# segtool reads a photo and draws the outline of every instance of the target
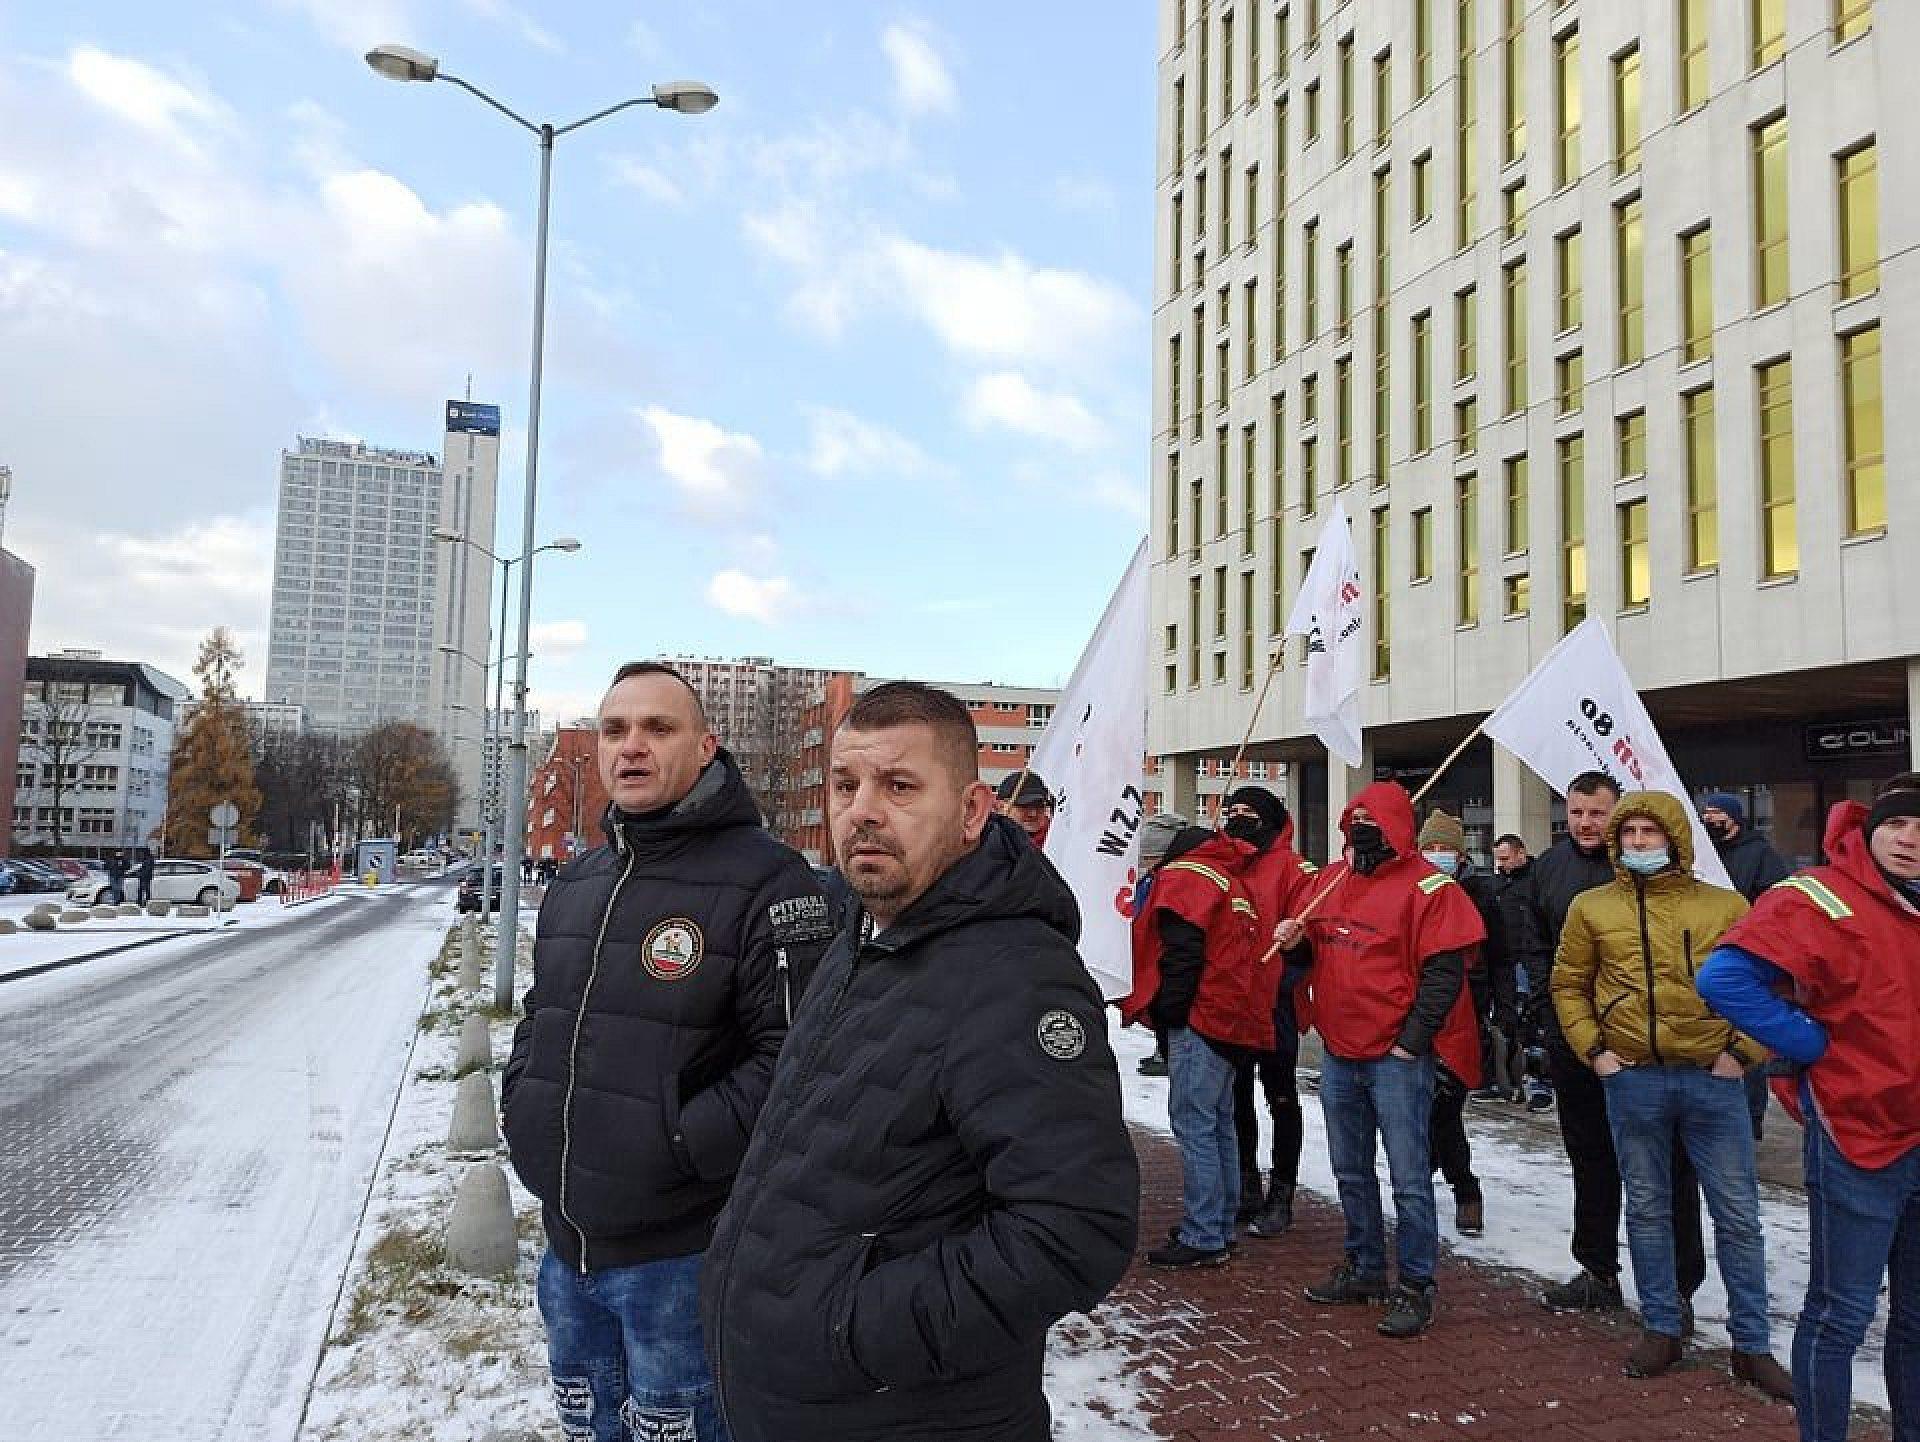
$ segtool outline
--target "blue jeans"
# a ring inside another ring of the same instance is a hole
[[[1602,1080],[1608,1119],[1623,1184],[1629,1249],[1644,1328],[1677,1339],[1682,1331],[1672,1210],[1674,1144],[1677,1139],[1692,1164],[1714,1223],[1714,1250],[1729,1302],[1729,1333],[1736,1351],[1766,1354],[1770,1349],[1764,1250],[1759,1214],[1754,1139],[1743,1079],[1717,1076],[1696,1065],[1626,1067]]]
[[[1330,1163],[1336,1179],[1345,1220],[1344,1252],[1357,1271],[1370,1277],[1386,1275],[1384,1221],[1375,1166],[1376,1134],[1386,1149],[1395,1208],[1398,1279],[1404,1285],[1426,1285],[1435,1277],[1438,1248],[1437,1219],[1429,1144],[1429,1131],[1436,1077],[1433,1055],[1409,1060],[1388,1056],[1368,1061],[1350,1061],[1326,1052],[1323,1057],[1320,1089]]]
[[[1223,1250],[1231,1240],[1240,1197],[1238,1148],[1233,1093],[1235,1066],[1189,1028],[1177,1028],[1169,1033],[1169,1111],[1171,1125],[1181,1152],[1183,1213],[1178,1237],[1189,1246],[1206,1251]]]
[[[1889,1280],[1889,1313],[1883,1366],[1896,1442],[1920,1442],[1920,1146],[1882,1169],[1857,1168],[1842,1157],[1808,1104],[1803,1083],[1804,1165],[1810,1224],[1810,1268],[1807,1292],[1794,1337],[1791,1359],[1802,1442],[1844,1442],[1848,1430],[1852,1359],[1875,1313],[1882,1276]]]
[[[549,1249],[538,1272],[538,1303],[546,1328],[553,1393],[564,1436],[600,1442],[728,1442],[704,1346],[698,1307],[701,1258],[700,1254],[579,1274]]]

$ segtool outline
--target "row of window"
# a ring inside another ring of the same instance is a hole
[[[1885,530],[1887,513],[1880,327],[1876,323],[1838,338],[1843,518],[1848,535],[1865,536]],[[1759,574],[1763,581],[1791,578],[1800,568],[1792,358],[1787,356],[1754,367]],[[1682,565],[1688,575],[1712,571],[1719,567],[1719,478],[1715,388],[1711,384],[1677,395],[1683,517]],[[1586,436],[1578,432],[1557,438],[1553,457],[1560,524],[1557,565],[1562,628],[1569,628],[1585,617],[1588,589]],[[1241,555],[1254,556],[1262,522],[1268,529],[1269,636],[1277,636],[1286,614],[1283,595],[1285,446],[1275,448],[1268,478],[1268,511],[1257,516],[1256,427],[1242,431]],[[1469,627],[1479,621],[1482,570],[1478,474],[1468,469],[1453,477],[1455,624]],[[1646,496],[1626,493],[1615,505],[1619,596],[1622,609],[1645,607],[1652,599]],[[1388,506],[1373,509],[1372,579],[1374,675],[1384,679],[1390,671],[1392,581]],[[1530,550],[1530,457],[1521,452],[1500,461],[1500,534],[1505,558],[1524,558]],[[1199,562],[1207,505],[1201,480],[1179,486],[1178,453],[1169,456],[1164,522],[1169,559],[1179,557],[1184,518],[1189,560]],[[1613,483],[1643,482],[1647,464],[1646,412],[1639,410],[1613,418]],[[1409,515],[1408,580],[1417,583],[1435,578],[1433,509],[1422,507]],[[1251,688],[1255,671],[1255,572],[1239,571],[1241,634],[1238,674],[1243,688]],[[1188,577],[1187,684],[1202,684],[1203,576]],[[1531,608],[1530,570],[1502,565],[1502,615],[1523,617]],[[1212,567],[1212,640],[1228,639],[1228,565]],[[1229,536],[1230,496],[1224,467],[1212,506],[1213,540]],[[1314,437],[1301,438],[1301,514],[1312,514]],[[1212,652],[1212,681],[1228,680],[1227,652]],[[1179,626],[1166,627],[1165,650],[1179,651]],[[1177,687],[1178,666],[1166,662],[1166,690]],[[1284,426],[1284,405],[1276,398],[1276,424]],[[1310,550],[1301,557],[1302,578],[1311,560]]]

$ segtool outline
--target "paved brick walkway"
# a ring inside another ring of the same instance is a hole
[[[1140,1356],[1155,1433],[1178,1442],[1261,1438],[1300,1442],[1355,1442],[1359,1439],[1478,1439],[1482,1442],[1688,1442],[1795,1442],[1793,1410],[1727,1378],[1725,1352],[1693,1351],[1681,1369],[1663,1378],[1637,1382],[1622,1375],[1619,1362],[1637,1334],[1630,1313],[1612,1319],[1547,1314],[1534,1299],[1541,1280],[1443,1256],[1438,1323],[1424,1338],[1396,1342],[1376,1335],[1377,1308],[1319,1308],[1300,1291],[1339,1260],[1342,1230],[1337,1205],[1302,1194],[1293,1231],[1279,1241],[1244,1240],[1234,1261],[1222,1268],[1163,1273],[1138,1262],[1103,1309],[1146,1341]],[[1143,1175],[1142,1249],[1157,1244],[1178,1216],[1179,1156],[1168,1138],[1135,1130]],[[1855,1429],[1856,1442],[1884,1442],[1885,1428],[1862,1421]],[[1784,1362],[1788,1338],[1776,1338],[1776,1353]]]

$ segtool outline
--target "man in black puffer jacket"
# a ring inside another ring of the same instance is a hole
[[[804,859],[768,834],[738,769],[710,731],[698,697],[677,671],[649,661],[622,666],[600,707],[598,765],[611,802],[605,824],[609,842],[564,867],[546,894],[538,917],[534,979],[501,1083],[505,1130],[515,1171],[541,1200],[549,1247],[538,1278],[555,1397],[565,1434],[603,1442],[646,1435],[726,1442],[700,1334],[697,1298],[702,1256],[760,1110],[796,997],[831,935],[826,903]]]
[[[830,797],[837,861],[865,909],[864,925],[841,930],[783,1049],[769,1098],[709,1253],[702,1308],[726,1420],[738,1442],[898,1442],[902,1439],[1046,1442],[1050,1421],[1041,1378],[1048,1328],[1064,1314],[1097,1304],[1127,1268],[1137,1229],[1138,1180],[1100,1000],[1075,951],[1079,914],[1068,888],[978,779],[976,733],[963,705],[946,693],[914,683],[891,683],[864,694],[833,739]]]

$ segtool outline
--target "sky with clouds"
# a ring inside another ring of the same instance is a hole
[[[465,393],[503,406],[500,552],[519,548],[537,152],[532,138],[453,85],[402,85],[376,78],[359,57],[379,42],[408,43],[529,117],[563,124],[671,78],[709,81],[723,101],[702,118],[637,108],[560,139],[556,152],[538,537],[578,536],[584,549],[536,563],[533,699],[551,714],[590,710],[612,665],[640,654],[770,655],[785,662],[966,681],[1063,683],[1146,523],[1155,17],[1149,0],[906,6],[884,3],[513,4],[513,0],[86,0],[64,7],[0,3],[0,461],[15,473],[3,542],[38,568],[35,651],[85,644],[186,675],[199,638],[220,623],[240,634],[254,695],[264,675],[278,457],[301,433],[412,449],[437,448],[442,400]]]

